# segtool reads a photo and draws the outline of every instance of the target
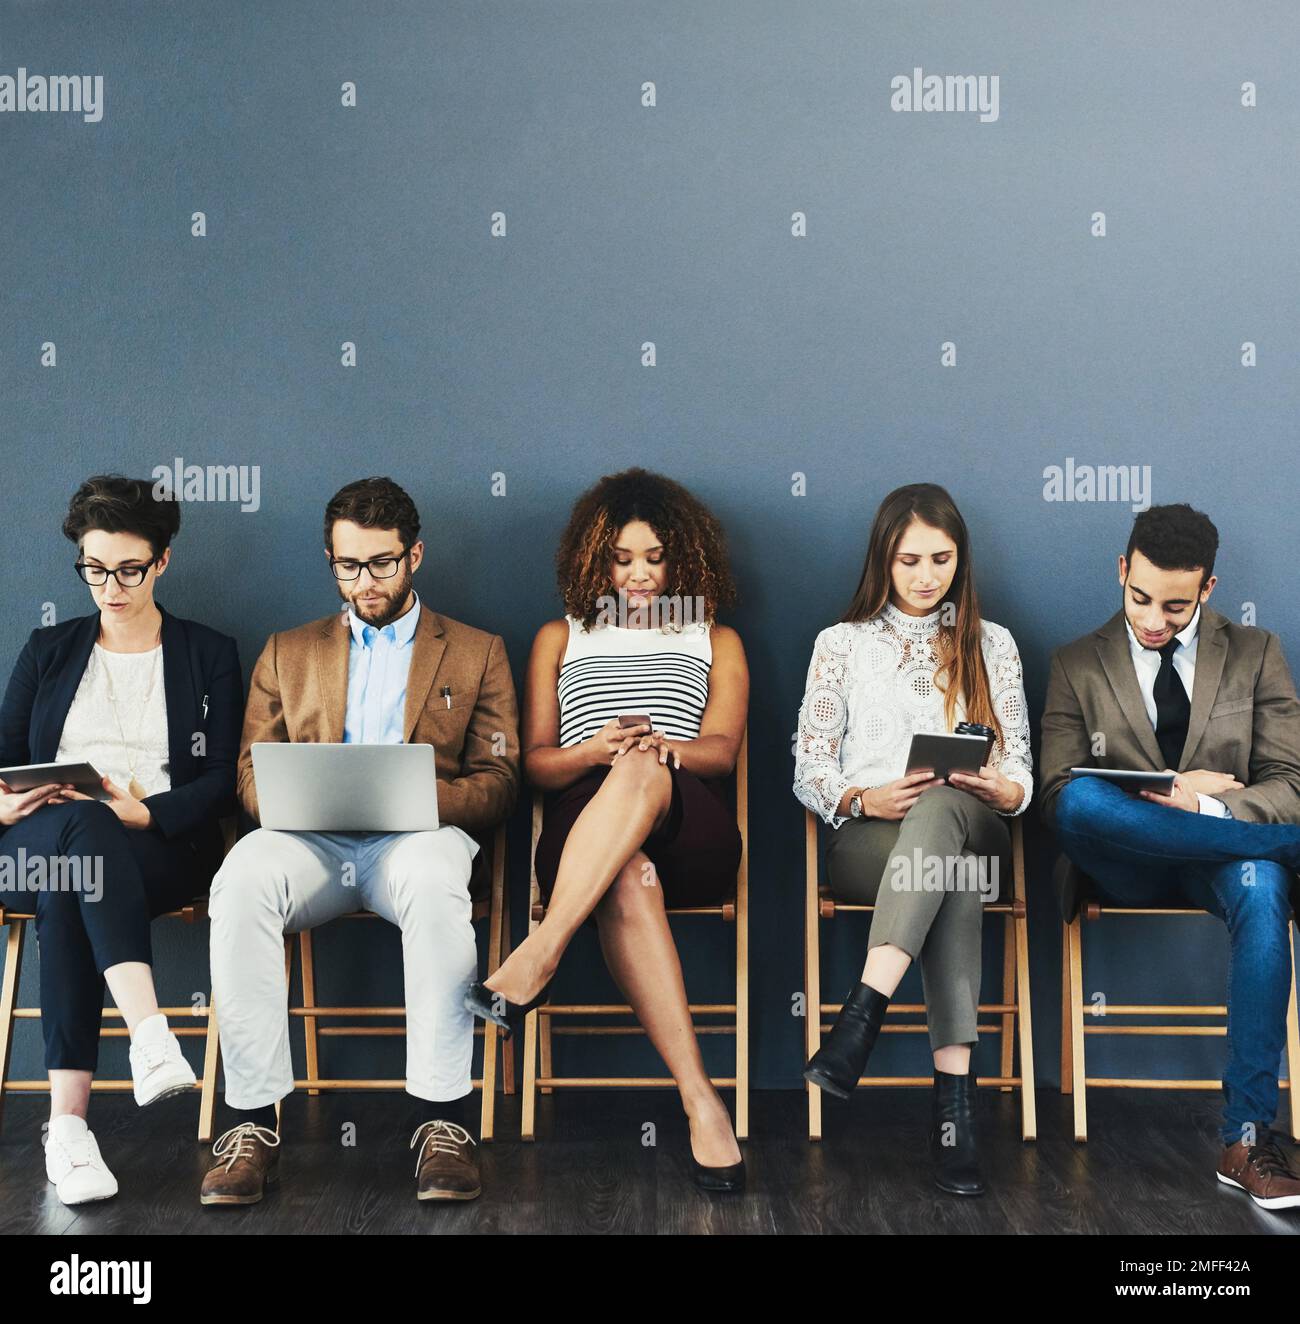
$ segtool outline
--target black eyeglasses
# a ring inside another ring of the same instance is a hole
[[[77,573],[86,584],[93,586],[101,586],[107,582],[108,577],[112,576],[121,587],[128,588],[138,587],[142,584],[150,568],[156,564],[157,558],[144,563],[124,565],[113,569],[80,561],[73,563]]]
[[[330,557],[329,563],[333,574],[337,580],[346,582],[358,579],[363,569],[368,569],[373,579],[388,579],[396,574],[401,563],[410,551],[408,547],[397,557],[389,556],[376,558],[366,561]]]

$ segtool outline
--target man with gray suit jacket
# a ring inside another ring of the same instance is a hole
[[[1107,623],[1053,654],[1042,726],[1040,810],[1065,851],[1054,877],[1067,921],[1076,913],[1086,875],[1100,900],[1119,905],[1193,904],[1223,919],[1231,937],[1220,1181],[1246,1191],[1264,1208],[1300,1207],[1300,1168],[1293,1143],[1273,1130],[1291,975],[1290,922],[1292,877],[1300,865],[1300,704],[1277,636],[1263,629],[1235,624],[1208,606],[1219,533],[1206,515],[1183,504],[1149,508],[1138,516],[1118,568],[1124,605]],[[1098,777],[1069,775],[1074,766],[1176,772],[1172,793],[1130,793]]]

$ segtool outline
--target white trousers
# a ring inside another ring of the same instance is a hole
[[[328,833],[255,830],[235,844],[213,881],[209,900],[212,984],[224,1065],[226,1103],[245,1111],[274,1103],[293,1090],[283,935],[310,929],[345,913],[368,909],[401,928],[407,1031],[406,1089],[419,1098],[437,1101],[459,1098],[472,1089],[473,1014],[463,1007],[463,994],[478,972],[469,883],[477,843],[458,827],[444,826],[434,831],[398,833]]]

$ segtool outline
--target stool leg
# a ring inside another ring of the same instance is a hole
[[[1060,1069],[1061,1093],[1071,1095],[1073,1088],[1072,1034],[1071,1029],[1071,988],[1069,926],[1064,924],[1061,933],[1061,1013],[1060,1046],[1061,1058]]]
[[[210,995],[207,1010],[207,1021],[198,1138],[200,1142],[207,1143],[213,1139],[216,1085],[220,1060],[219,1041],[219,1029],[215,1004]]]
[[[1086,1072],[1082,977],[1081,932],[1082,916],[1077,915],[1068,927],[1068,938],[1070,981],[1070,1033],[1073,1068],[1073,1118],[1075,1140],[1082,1142],[1087,1140],[1086,1097]]]
[[[316,1007],[313,945],[310,929],[300,932],[299,938],[302,972],[303,1002],[305,1011]],[[305,1059],[307,1080],[314,1081],[319,1079],[317,1045],[317,1021],[315,1016],[309,1014],[304,1018],[305,1040]],[[309,1087],[308,1094],[314,1096],[319,1095],[321,1090]]]
[[[552,1016],[538,1016],[538,1025],[540,1044],[540,1073],[543,1078],[549,1077],[553,1074],[552,1061]],[[550,1095],[553,1091],[552,1086],[540,1085],[541,1094]]]
[[[1014,993],[1018,1024],[1022,1106],[1022,1141],[1036,1140],[1036,1081],[1034,1065],[1030,983],[1029,938],[1027,914],[1012,918],[1016,959],[1016,975]]]
[[[0,989],[0,1125],[2,1125],[5,1094],[5,1086],[8,1080],[19,978],[21,966],[25,925],[26,921],[9,920],[3,983]]]
[[[497,1067],[498,1027],[491,1020],[484,1023],[483,1044],[483,1062],[481,1094],[480,1140],[486,1142],[494,1139],[494,1122]]]
[[[1002,1001],[1004,1005],[1011,1005],[1015,1002],[1016,980],[1016,950],[1017,946],[1014,915],[1005,916],[1003,964],[1003,992]],[[1014,1012],[1006,1012],[1001,1017],[1001,1074],[1004,1078],[1012,1076],[1014,1062],[1014,1037],[1016,1016]],[[1005,1094],[1014,1087],[1005,1085],[1000,1088]]]
[[[804,982],[805,1061],[810,1060],[820,1048],[821,985],[820,970],[820,919],[818,877],[819,862],[816,823],[811,812],[805,812],[805,915]],[[821,1089],[806,1081],[809,1141],[822,1139],[822,1111]]]
[[[525,1017],[524,1050],[524,1067],[521,1130],[521,1139],[531,1142],[535,1137],[535,1121],[537,1065],[537,1024],[540,1013],[534,1009]]]
[[[498,1035],[501,1054],[502,1093],[512,1096],[516,1094],[518,1088],[516,1076],[515,1043],[511,1040],[502,1041]],[[504,958],[510,943],[510,914],[509,887],[503,885],[501,900],[501,919],[498,951],[494,968],[498,967]]]

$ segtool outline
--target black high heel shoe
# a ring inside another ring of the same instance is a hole
[[[863,1073],[868,1058],[882,1026],[891,998],[859,981],[851,991],[833,1027],[804,1070],[804,1078],[837,1098],[848,1099]]]
[[[548,980],[536,997],[525,1004],[516,1004],[489,988],[481,981],[475,981],[468,988],[463,1000],[464,1007],[483,1019],[491,1021],[502,1029],[504,1038],[508,1040],[514,1033],[522,1028],[527,1015],[548,1000],[552,979]],[[503,1007],[502,1011],[497,1010],[498,1006]]]
[[[746,1170],[743,1156],[737,1164],[722,1166],[707,1166],[700,1163],[691,1153],[691,1157],[694,1182],[698,1188],[709,1193],[734,1193],[744,1191],[746,1182]]]

